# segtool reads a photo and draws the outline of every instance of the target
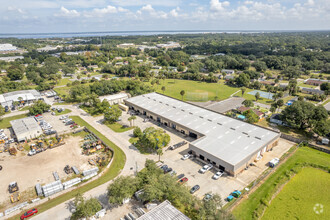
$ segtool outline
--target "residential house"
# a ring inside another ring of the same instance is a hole
[[[324,94],[324,91],[318,89],[303,87],[301,87],[301,92],[306,94],[310,94],[315,95],[313,94],[322,95]]]
[[[236,71],[227,69],[223,69],[222,68],[221,73],[226,73],[227,75],[231,75],[235,73],[235,72]]]
[[[306,80],[305,83],[306,84],[310,85],[319,86],[323,83],[328,82],[330,82],[329,80],[314,79],[311,78],[311,79]]]
[[[252,110],[259,118],[259,120],[262,120],[263,119],[265,114],[262,112],[256,109],[252,109]],[[240,106],[241,107],[237,108],[237,113],[238,111],[241,115],[242,114],[246,111],[250,110],[251,109],[250,107]]]
[[[284,125],[284,123],[281,119],[281,115],[279,114],[273,114],[270,118],[270,122],[278,125]]]

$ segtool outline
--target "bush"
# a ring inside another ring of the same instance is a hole
[[[138,127],[137,127],[133,130],[133,134],[135,138],[136,137],[140,138],[143,134],[140,128]]]

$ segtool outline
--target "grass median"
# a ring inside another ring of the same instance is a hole
[[[114,153],[113,156],[112,163],[110,167],[102,176],[97,179],[77,188],[77,189],[73,190],[50,200],[34,208],[37,208],[39,213],[43,212],[60,204],[74,197],[79,193],[82,194],[92,189],[113,179],[118,176],[121,171],[125,165],[126,157],[123,151],[117,146],[94,128],[81,118],[78,116],[70,116],[74,121],[81,126],[84,126],[94,133],[107,144],[107,145],[111,147]],[[20,214],[9,219],[19,219]]]
[[[26,114],[21,114],[19,115],[18,115],[10,117],[1,118],[0,121],[0,129],[3,129],[11,127],[10,121],[23,118],[28,117],[28,115]]]

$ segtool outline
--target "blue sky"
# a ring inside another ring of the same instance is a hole
[[[221,0],[0,0],[0,33],[32,33],[55,32],[72,32],[115,31],[172,30],[330,30],[330,0],[246,0],[242,1],[230,0],[225,1]]]

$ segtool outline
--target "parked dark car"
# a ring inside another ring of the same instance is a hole
[[[164,170],[164,172],[165,174],[170,172],[174,169],[170,168],[168,168]]]
[[[165,165],[163,165],[159,168],[162,169],[164,172],[167,168],[168,170],[168,166],[164,164]]]
[[[178,180],[183,178],[185,175],[183,174],[181,174],[177,176],[177,178]]]
[[[191,195],[192,194],[199,190],[200,188],[200,186],[198,185],[196,185],[192,187],[190,191]]]

